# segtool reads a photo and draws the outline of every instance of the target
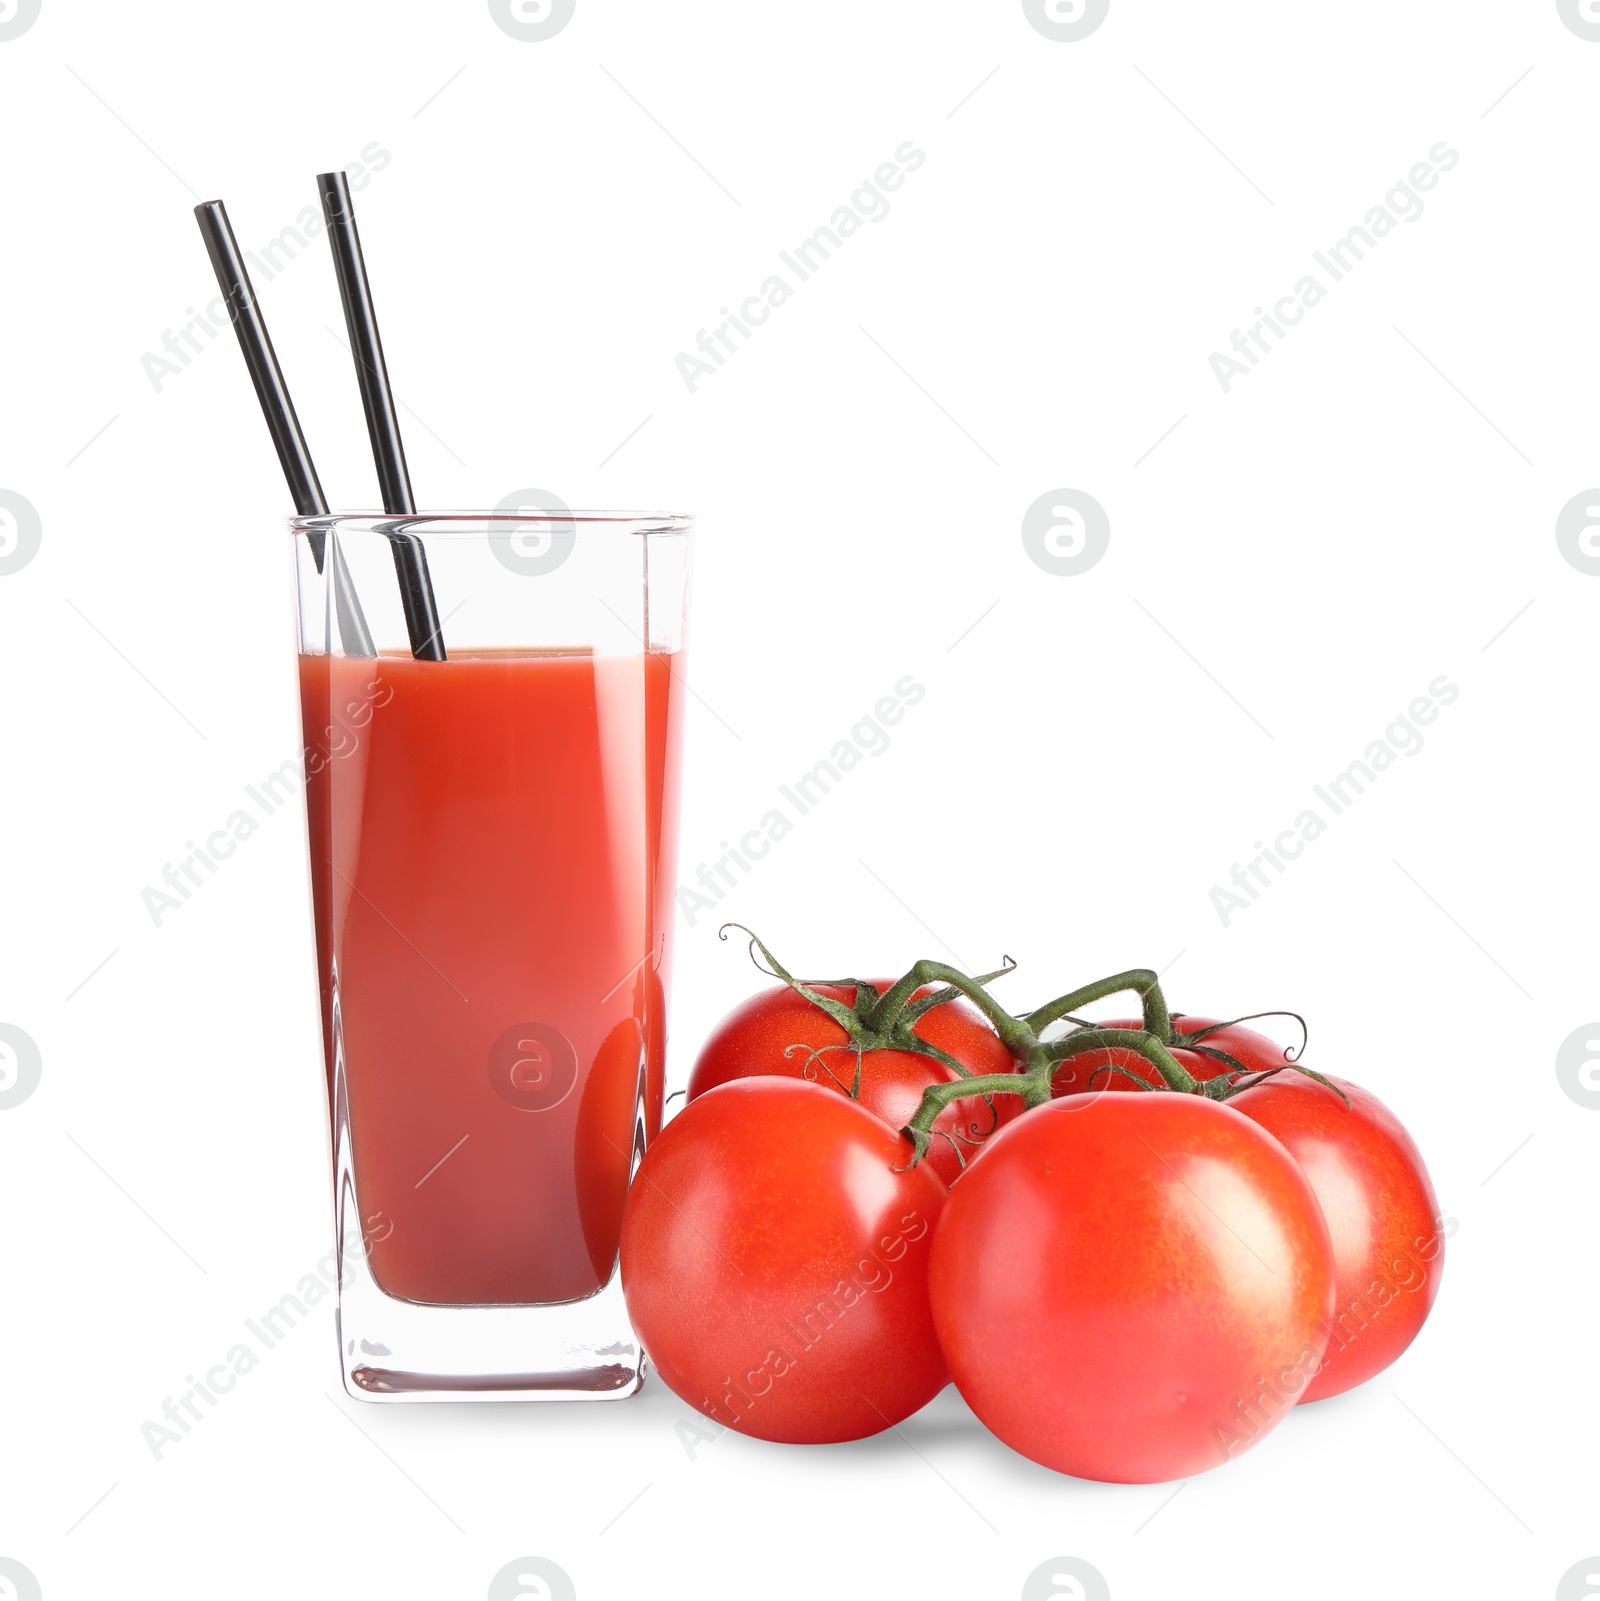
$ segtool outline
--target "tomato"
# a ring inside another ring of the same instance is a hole
[[[1119,1046],[1087,1052],[1062,1062],[1052,1081],[1052,1094],[1058,1097],[1094,1090],[1133,1091],[1137,1087],[1124,1074],[1106,1070],[1113,1064],[1132,1072],[1154,1087],[1164,1083],[1155,1067],[1139,1052]],[[1196,1043],[1228,1053],[1250,1071],[1285,1067],[1287,1059],[1284,1048],[1264,1035],[1235,1023],[1218,1024],[1220,1020],[1199,1016],[1175,1015],[1172,1021],[1180,1039],[1210,1028],[1217,1030]],[[1205,1053],[1179,1044],[1171,1048],[1174,1056],[1196,1079],[1207,1081],[1234,1070],[1229,1064]],[[1143,1030],[1143,1021],[1134,1018],[1095,1025],[1107,1028]]]
[[[1329,1228],[1334,1258],[1337,1310],[1323,1364],[1301,1398],[1312,1401],[1344,1392],[1389,1366],[1411,1343],[1429,1314],[1438,1292],[1443,1262],[1443,1238],[1435,1194],[1417,1146],[1399,1120],[1374,1095],[1344,1080],[1332,1079],[1350,1100],[1348,1107],[1337,1093],[1299,1074],[1288,1072],[1236,1095],[1225,1104],[1273,1134],[1298,1162],[1319,1202]]]
[[[1049,1101],[1003,1128],[951,1194],[934,1238],[929,1284],[936,1328],[957,1387],[979,1418],[1014,1450],[1058,1471],[1096,1480],[1145,1483],[1179,1478],[1218,1465],[1259,1441],[1292,1407],[1323,1354],[1334,1303],[1334,1269],[1327,1227],[1304,1174],[1280,1144],[1239,1112],[1199,1096],[1153,1093],[1085,1096]]]
[[[626,1196],[641,1094],[640,1081],[647,1069],[647,1045],[643,1027],[636,1017],[627,1017],[605,1036],[587,1075],[578,1110],[575,1133],[574,1176],[580,1220],[597,1287],[606,1285],[616,1264],[622,1213]]]
[[[629,1192],[622,1225],[621,1269],[628,1314],[655,1369],[677,1396],[720,1424],[763,1439],[802,1443],[841,1441],[875,1434],[917,1411],[949,1381],[928,1301],[927,1274],[931,1238],[949,1192],[926,1162],[909,1168],[910,1144],[885,1123],[844,1096],[802,1081],[763,1076],[724,1084],[688,1103],[647,1149]]]
[[[729,1013],[710,1035],[694,1065],[687,1090],[690,1101],[716,1085],[753,1076],[777,1075],[807,1079],[848,1095],[855,1077],[856,1059],[843,1026],[785,984],[756,994]],[[924,1088],[962,1076],[935,1058],[903,1051],[877,1050],[862,1053],[859,1101],[895,1130],[904,1127],[918,1107]],[[976,1010],[959,998],[937,1006],[917,1020],[912,1032],[955,1058],[973,1075],[1014,1072],[1016,1066],[1004,1045]],[[934,1138],[925,1159],[947,1184],[955,1182],[981,1141],[1022,1110],[1020,1097],[996,1096],[953,1103],[933,1125]],[[851,1006],[856,999],[855,985],[815,985],[818,992]],[[891,980],[877,983],[880,994],[888,990]]]

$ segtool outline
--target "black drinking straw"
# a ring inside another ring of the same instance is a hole
[[[415,509],[396,412],[346,178],[342,171],[319,174],[317,181],[385,510],[393,514],[412,514]],[[389,533],[413,656],[425,660],[445,660],[445,651],[425,553],[420,540],[408,533]]]
[[[195,207],[195,214],[298,514],[305,516],[325,515],[328,505],[223,203],[217,199]],[[347,653],[368,656],[376,654],[344,557],[335,540],[333,552],[333,586],[340,631]],[[318,571],[323,570],[326,541],[320,532],[307,536]]]

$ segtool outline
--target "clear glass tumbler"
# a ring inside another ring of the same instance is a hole
[[[326,1058],[340,1274],[338,1323],[343,1379],[351,1395],[369,1400],[619,1398],[639,1388],[642,1354],[627,1320],[616,1269],[621,1212],[631,1174],[661,1115],[681,753],[684,643],[691,520],[682,516],[563,512],[311,516],[293,520],[309,842]],[[445,659],[413,655],[402,591],[427,572]]]

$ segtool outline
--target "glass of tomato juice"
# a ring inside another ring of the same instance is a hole
[[[345,1388],[364,1400],[619,1399],[640,1387],[642,1354],[627,1319],[616,1267],[621,1216],[630,1174],[661,1121],[683,715],[683,664],[691,519],[674,515],[558,511],[302,516],[293,521],[311,883],[320,981],[339,1269],[337,1323]],[[417,659],[408,645],[396,551],[423,552],[436,601],[444,660]],[[365,612],[365,628],[350,626],[351,594]]]

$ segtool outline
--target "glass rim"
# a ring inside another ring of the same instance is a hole
[[[386,535],[409,531],[435,538],[487,538],[498,524],[510,527],[545,524],[574,529],[580,526],[637,535],[687,535],[694,529],[695,514],[620,510],[495,510],[440,510],[402,514],[380,511],[341,511],[289,517],[287,522],[290,535],[298,537],[358,526]]]

